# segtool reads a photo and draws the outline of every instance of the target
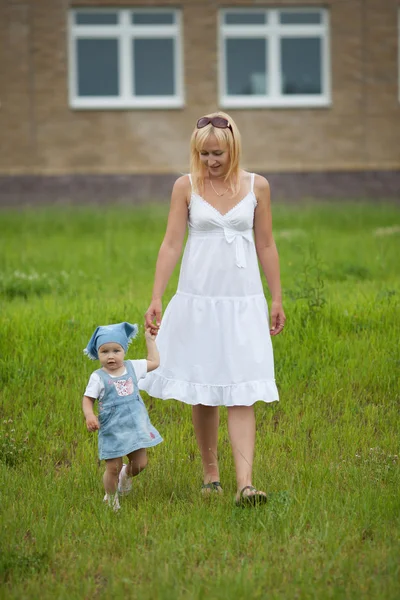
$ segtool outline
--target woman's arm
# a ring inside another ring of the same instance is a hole
[[[188,203],[190,195],[190,182],[188,176],[182,176],[175,183],[172,191],[170,208],[165,236],[161,245],[157,259],[151,304],[150,305],[145,315],[146,326],[153,326],[152,333],[159,328],[161,319],[162,305],[161,300],[166,287],[174,269],[180,257],[181,253],[187,225],[188,213]],[[156,318],[156,326],[152,323]]]
[[[270,201],[270,190],[268,182],[264,177],[257,175],[255,181],[255,190],[257,201],[257,206],[255,211],[254,230],[257,255],[266,278],[272,299],[271,314],[271,335],[276,335],[282,331],[286,319],[282,305],[282,296],[280,278],[279,258],[272,232],[272,219]]]

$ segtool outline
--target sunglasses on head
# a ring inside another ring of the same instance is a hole
[[[200,118],[197,122],[197,128],[200,129],[208,125],[209,124],[213,125],[215,127],[223,129],[228,128],[231,130],[232,134],[233,134],[232,126],[231,126],[226,118],[218,116],[214,116],[216,117],[204,117]]]

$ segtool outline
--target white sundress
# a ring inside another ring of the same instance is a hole
[[[224,406],[251,405],[258,401],[271,402],[279,399],[274,377],[273,353],[269,328],[268,307],[264,296],[253,235],[254,212],[257,203],[254,191],[254,174],[251,174],[251,191],[226,214],[222,214],[199,195],[192,192],[189,207],[188,227],[189,233],[182,261],[177,291],[166,308],[157,338],[161,366],[139,381],[139,387],[155,398],[174,399],[193,405]]]

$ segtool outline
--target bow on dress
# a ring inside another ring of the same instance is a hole
[[[252,230],[250,229],[241,231],[227,227],[224,227],[224,233],[226,241],[230,244],[235,242],[236,258],[236,265],[240,268],[246,268],[247,264],[246,259],[244,244],[244,240],[251,242],[253,241]]]

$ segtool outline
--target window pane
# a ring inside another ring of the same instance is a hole
[[[282,81],[282,93],[286,95],[297,94],[321,94],[321,38],[314,38],[295,37],[281,39]]]
[[[93,11],[83,12],[80,11],[75,14],[75,20],[76,24],[81,25],[113,25],[118,24],[118,14],[115,12],[91,12]]]
[[[133,40],[134,79],[135,91],[135,95],[142,96],[174,96],[174,43],[173,39],[143,38]]]
[[[115,39],[77,39],[77,46],[78,78],[78,96],[119,96],[118,70],[118,41]]]
[[[169,11],[167,12],[134,12],[132,15],[132,23],[135,24],[144,25],[175,24],[175,14]]]
[[[266,24],[266,12],[239,12],[233,12],[225,13],[225,24],[237,25],[256,24]]]
[[[280,24],[317,24],[321,23],[321,13],[317,11],[302,12],[286,11],[288,12],[280,11]]]
[[[227,95],[258,95],[267,93],[266,69],[267,59],[267,43],[265,39],[261,38],[255,38],[249,39],[226,39],[226,46],[227,74]]]

